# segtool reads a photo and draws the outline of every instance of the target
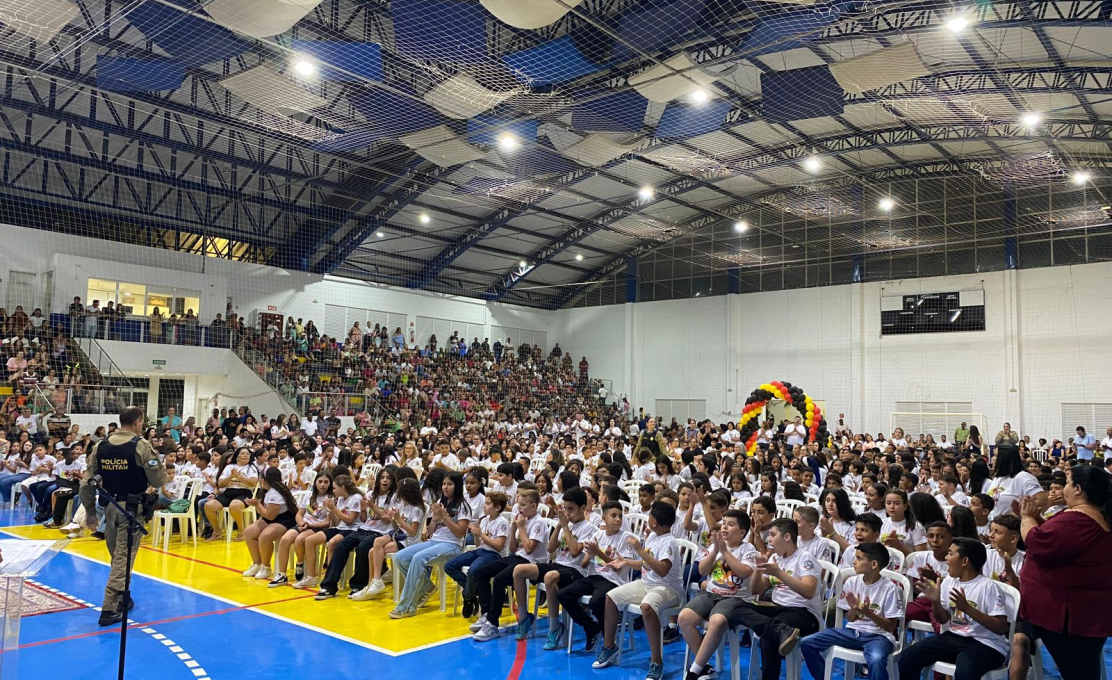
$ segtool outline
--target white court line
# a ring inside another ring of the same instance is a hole
[[[400,652],[390,650],[331,631],[319,629],[309,624],[268,611],[263,607],[246,609],[246,610],[320,634],[395,658],[416,652],[422,651],[470,638],[469,634],[424,645]],[[133,575],[140,576],[170,586],[182,589],[192,593],[237,607],[245,607],[242,603],[216,595],[159,577],[133,571]],[[110,567],[110,562],[73,552],[65,551],[65,554]],[[0,533],[22,539],[22,537],[0,528]]]

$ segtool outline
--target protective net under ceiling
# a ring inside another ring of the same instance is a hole
[[[838,272],[845,261],[951,249],[977,252],[973,268],[1026,266],[1023,254],[1009,261],[1006,239],[1025,234],[1042,242],[1100,236],[1106,220],[1112,79],[1112,30],[1107,2],[981,3],[959,10],[948,4],[828,0],[393,0],[390,4],[345,0],[147,0],[123,4],[94,0],[0,0],[0,56],[8,81],[0,111],[5,169],[0,186],[0,219],[13,224],[100,238],[106,257],[120,240],[279,267],[542,307],[627,301],[630,261],[674,261],[658,288],[681,298],[696,279],[736,280],[741,270],[800,266],[821,271],[816,277],[779,277],[779,286],[849,282]],[[955,255],[953,272],[966,271],[968,259]],[[1029,263],[1059,264],[1034,251]],[[1081,250],[1101,258],[1101,246]]]

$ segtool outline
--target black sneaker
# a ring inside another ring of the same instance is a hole
[[[201,537],[204,539],[209,539],[213,535],[214,531],[213,527],[209,526],[206,526],[201,533]]]
[[[288,579],[286,574],[281,574],[275,578],[268,583],[268,588],[273,588],[288,584]]]
[[[595,631],[586,631],[586,641],[584,649],[585,652],[595,652],[598,644],[602,639],[601,631],[595,630]]]
[[[464,599],[462,607],[462,616],[467,619],[473,618],[478,608],[478,603],[477,599]]]
[[[325,589],[321,589],[315,596],[315,600],[319,601],[329,599],[336,597],[336,593],[329,591]]]
[[[124,619],[124,615],[120,612],[108,611],[102,611],[98,620],[98,625],[103,627],[121,623]]]
[[[103,532],[97,531],[96,532],[92,532],[91,537],[98,540],[102,540],[105,538],[105,534]]]
[[[784,658],[788,657],[794,649],[800,638],[800,633],[799,629],[785,626],[779,631],[779,655]]]
[[[714,665],[707,664],[697,675],[698,680],[715,680],[717,677],[717,672],[713,666]]]
[[[297,563],[295,566],[295,581],[299,581],[304,578],[305,574],[305,567],[304,563]]]
[[[665,645],[674,643],[682,639],[682,636],[678,628],[670,625],[666,627],[663,633],[663,641]]]

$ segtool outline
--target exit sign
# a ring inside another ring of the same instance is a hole
[[[272,305],[268,305],[267,308],[268,312],[275,312],[277,311],[277,307]]]
[[[152,361],[152,365],[157,366],[165,366],[167,362],[166,361],[166,360],[157,359],[153,359]]]

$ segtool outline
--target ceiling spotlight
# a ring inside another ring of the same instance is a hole
[[[642,187],[638,192],[638,196],[643,200],[648,200],[652,198],[654,194],[654,191],[652,187]]]
[[[385,235],[386,234],[382,231],[378,231],[374,234],[379,238],[383,238]]]
[[[525,260],[521,260],[519,263],[519,268],[524,269],[528,267],[528,262]]]
[[[1078,171],[1073,174],[1072,179],[1073,182],[1078,185],[1083,185],[1088,183],[1092,178],[1091,174],[1086,171]]]
[[[1024,126],[1031,127],[1038,125],[1041,120],[1041,116],[1036,113],[1025,113],[1021,119]]]
[[[747,231],[749,227],[748,223],[743,220],[734,223],[734,231],[738,233],[743,233]]]
[[[426,213],[421,213],[419,216],[419,220],[421,224],[425,225],[430,224],[431,220],[430,216]]]
[[[510,150],[514,149],[517,145],[517,141],[514,136],[509,134],[505,134],[499,138],[499,144],[502,149],[506,150]]]
[[[969,26],[969,21],[963,16],[959,15],[950,19],[946,24],[946,28],[953,33],[959,33]]]
[[[575,256],[575,260],[578,261],[582,261],[584,258],[582,254],[576,254]]]
[[[294,68],[297,73],[302,76],[310,76],[316,71],[316,67],[312,62],[302,59],[295,63]]]
[[[811,156],[804,160],[803,165],[808,172],[815,173],[819,171],[822,167],[822,161],[816,156]]]
[[[690,97],[693,102],[697,104],[701,104],[707,102],[709,98],[708,92],[702,89],[698,89],[691,93]]]
[[[889,197],[885,197],[880,199],[878,203],[878,207],[883,211],[888,212],[892,210],[895,206],[895,201]]]

